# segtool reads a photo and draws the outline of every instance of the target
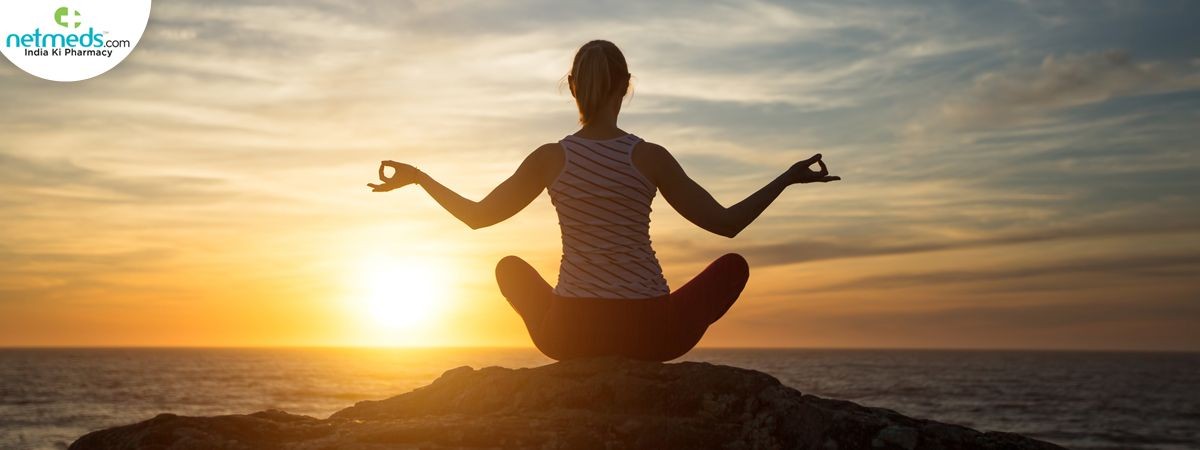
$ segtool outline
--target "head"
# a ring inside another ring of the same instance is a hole
[[[583,45],[576,53],[571,71],[568,77],[568,84],[580,112],[580,122],[586,125],[605,108],[614,108],[616,113],[619,109],[621,100],[629,89],[630,75],[626,61],[621,51],[611,42],[604,40],[593,40]]]

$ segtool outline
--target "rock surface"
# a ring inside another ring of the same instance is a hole
[[[361,402],[324,420],[277,411],[213,417],[183,417],[165,413],[145,422],[88,433],[71,445],[71,449],[135,449],[206,450],[460,448],[614,449],[619,448],[670,449],[678,448],[773,449],[1055,449],[1061,447],[1013,434],[976,431],[965,427],[906,417],[894,411],[804,395],[762,372],[703,363],[658,364],[618,359],[600,359],[563,362],[527,369],[461,367],[447,371],[432,384],[386,400]]]

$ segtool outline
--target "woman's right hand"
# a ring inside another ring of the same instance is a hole
[[[788,171],[788,179],[794,184],[802,183],[827,182],[840,180],[840,176],[830,176],[821,154],[817,154],[810,158],[796,163]],[[815,171],[811,169],[812,164],[817,164],[821,170]]]
[[[378,170],[378,174],[381,184],[371,183],[366,184],[375,192],[386,192],[417,182],[420,171],[411,165],[400,163],[393,161],[387,160],[381,162]],[[387,176],[386,169],[391,167],[394,171],[391,176]]]

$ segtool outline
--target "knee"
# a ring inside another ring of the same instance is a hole
[[[737,253],[729,253],[722,256],[717,260],[719,264],[731,273],[736,279],[747,280],[749,275],[749,268],[748,263],[744,257]]]
[[[500,259],[496,266],[496,274],[506,273],[517,267],[524,265],[528,265],[524,260],[519,257],[513,255],[509,255]]]
[[[516,256],[508,255],[501,259],[496,265],[495,272],[497,283],[503,293],[507,296],[508,292],[506,292],[507,288],[514,279],[519,276],[520,270],[524,267],[528,267],[528,263]]]
[[[495,270],[497,279],[501,284],[505,280],[518,273],[524,268],[530,267],[529,264],[519,257],[513,255],[509,255],[502,258],[497,264]]]

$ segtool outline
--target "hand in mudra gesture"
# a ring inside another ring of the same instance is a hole
[[[842,179],[838,176],[830,176],[827,166],[822,160],[822,154],[817,154],[810,158],[796,163],[788,170],[788,174],[792,183],[807,183],[836,181]],[[815,171],[810,168],[814,164],[819,165],[819,170]]]
[[[382,161],[378,171],[379,179],[383,182],[379,184],[373,183],[366,184],[375,192],[386,192],[417,182],[417,177],[420,172],[414,167],[410,165],[388,160]],[[391,176],[387,176],[387,168],[394,169]]]

